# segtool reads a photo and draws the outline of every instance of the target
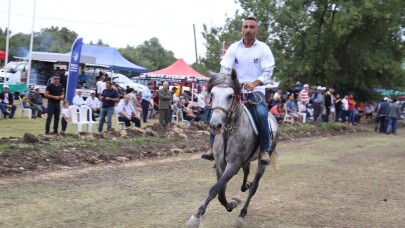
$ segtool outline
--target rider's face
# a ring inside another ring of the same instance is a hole
[[[244,39],[250,41],[255,40],[256,36],[258,32],[258,26],[256,21],[252,20],[245,20],[243,23],[242,31]]]

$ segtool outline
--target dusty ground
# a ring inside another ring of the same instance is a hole
[[[208,133],[202,126],[195,126],[186,129],[173,126],[166,131],[155,125],[144,129],[132,128],[118,132],[116,131],[99,134],[99,133],[75,135],[71,134],[52,136],[46,136],[42,135],[36,136],[26,133],[23,138],[0,138],[0,176],[13,175],[38,171],[55,170],[92,165],[107,164],[119,162],[125,162],[156,157],[165,157],[185,153],[202,153],[207,150],[208,140]],[[370,131],[370,129],[361,126],[349,127],[344,124],[340,125],[331,125],[327,129],[312,125],[306,125],[312,127],[307,129],[299,128],[299,130],[293,129],[299,125],[288,126],[288,132],[281,133],[280,141],[317,136],[329,136],[345,134],[361,131]]]
[[[39,171],[8,174],[0,179],[0,227],[182,227],[200,205],[215,180],[212,163],[199,158],[200,152],[191,153],[180,152],[175,156],[156,158],[142,158],[141,160],[116,163],[117,158],[108,160],[96,157],[101,161],[97,166],[86,162],[78,162],[76,167],[63,165],[51,167],[59,170]],[[291,140],[294,136],[284,135],[278,146],[279,159],[279,169],[274,173],[267,171],[262,179],[260,186],[250,206],[244,227],[402,227],[405,222],[405,173],[403,165],[405,164],[405,132],[402,128],[397,136],[373,133],[368,131],[332,136],[322,132],[322,136]],[[232,227],[241,207],[228,214],[215,198],[209,206],[200,227]],[[236,197],[245,202],[246,194],[240,192],[241,172],[229,183],[227,190],[228,198]],[[151,139],[158,136],[146,137],[158,148],[165,148],[160,144],[171,145],[168,141]],[[110,149],[119,148],[122,142],[116,137],[115,141],[108,142]],[[199,147],[201,143],[196,137],[197,142],[193,143],[187,140],[186,147]],[[63,142],[81,140],[70,139]],[[252,175],[256,165],[252,165]],[[22,143],[16,143],[20,149]],[[139,143],[141,148],[146,143]],[[117,141],[118,145],[111,143]]]

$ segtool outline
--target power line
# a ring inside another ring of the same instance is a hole
[[[182,24],[184,25],[178,24],[165,25],[149,24],[150,25],[145,24],[141,24],[123,23],[117,23],[105,22],[87,21],[77,20],[65,19],[46,17],[36,16],[37,19],[51,20],[56,21],[73,22],[78,23],[95,24],[104,25],[123,26],[128,26],[147,27],[190,27],[191,25],[192,24],[188,25]],[[10,13],[11,15],[31,18],[33,16],[31,15],[21,14],[17,13]],[[0,14],[8,14],[7,12],[1,11],[0,10]]]

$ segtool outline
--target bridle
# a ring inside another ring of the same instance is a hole
[[[242,110],[237,109],[240,107],[241,101],[241,97],[239,93],[234,92],[232,96],[232,101],[231,105],[228,110],[218,106],[214,107],[211,108],[211,112],[214,112],[215,110],[219,110],[225,113],[226,115],[225,119],[224,132],[224,137],[228,138],[238,127],[237,124],[238,120],[242,114]],[[223,83],[224,84],[217,85],[217,87],[225,88],[229,88],[229,86],[228,85]],[[233,119],[235,113],[239,110],[239,112],[235,119],[234,117]]]

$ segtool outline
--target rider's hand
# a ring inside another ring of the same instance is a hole
[[[253,91],[255,87],[256,87],[254,83],[247,83],[245,86],[245,90],[249,91]]]

